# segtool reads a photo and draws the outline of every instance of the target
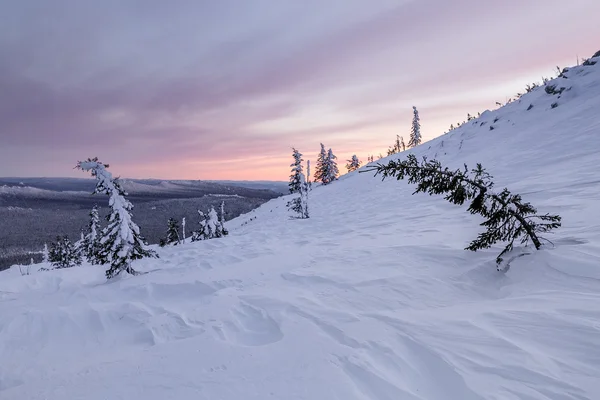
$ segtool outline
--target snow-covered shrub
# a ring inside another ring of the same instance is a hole
[[[57,269],[74,267],[82,264],[82,255],[79,249],[70,240],[67,236],[57,236],[56,242],[52,243],[49,252],[49,262]]]

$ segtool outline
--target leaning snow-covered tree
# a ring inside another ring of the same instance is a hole
[[[111,173],[107,171],[108,165],[101,162],[96,158],[78,162],[76,168],[90,172],[97,180],[97,184],[93,194],[103,193],[109,196],[109,204],[111,211],[107,218],[108,226],[102,230],[99,246],[98,257],[102,264],[110,264],[106,274],[107,278],[112,278],[124,271],[135,276],[137,273],[131,264],[135,260],[147,257],[159,257],[156,253],[148,247],[137,225],[133,222],[131,211],[133,206],[125,197],[126,193],[122,188],[117,178],[113,178]]]
[[[420,119],[419,114],[417,108],[413,106],[413,118],[411,128],[411,132],[408,147],[413,147],[417,146],[421,143],[422,139],[420,131]]]
[[[288,202],[287,205],[288,209],[296,213],[296,218],[303,219],[309,218],[308,203],[308,198],[309,188],[303,173],[301,173],[299,178],[300,180],[300,189],[298,193],[298,196]]]
[[[58,236],[55,242],[51,244],[49,255],[49,260],[56,269],[68,268],[81,265],[82,261],[81,252],[76,247],[74,243],[66,236]]]
[[[353,155],[350,160],[347,160],[348,164],[346,166],[348,172],[352,172],[360,168],[361,163],[356,155]]]
[[[98,207],[95,205],[89,213],[90,221],[88,225],[88,231],[84,238],[83,242],[82,251],[83,255],[90,264],[100,264],[100,261],[98,257],[99,245],[99,239],[98,234],[100,230],[99,223],[99,218]]]
[[[173,218],[169,218],[166,239],[160,239],[160,246],[163,247],[169,245],[177,245],[181,243],[179,232],[179,226],[177,221]]]
[[[321,149],[319,154],[317,160],[314,177],[314,182],[321,182],[322,184],[326,184],[327,153],[325,147],[323,143],[320,143]]]
[[[292,147],[294,162],[290,165],[291,169],[291,174],[289,178],[289,190],[291,194],[298,192],[300,189],[300,180],[299,176],[303,171],[302,161],[303,163],[302,154],[296,149]]]
[[[445,195],[445,199],[454,204],[461,205],[469,201],[468,211],[472,214],[479,214],[487,220],[480,224],[487,229],[465,248],[472,251],[488,248],[500,241],[508,243],[496,258],[498,270],[506,269],[508,262],[503,259],[513,248],[515,240],[519,239],[522,244],[532,243],[537,251],[543,246],[541,234],[561,226],[561,217],[557,215],[537,214],[537,210],[530,203],[524,202],[519,194],[513,194],[506,188],[499,192],[494,191],[492,178],[481,165],[477,164],[476,168],[469,171],[465,164],[464,169],[451,170],[442,166],[439,161],[423,159],[422,163],[412,154],[405,160],[394,160],[385,165],[379,164],[365,172],[374,171],[385,179],[391,177],[401,180],[407,178],[408,183],[416,184],[417,188],[414,193],[423,193]]]
[[[185,226],[186,228],[186,219],[184,216],[182,219],[182,243],[185,243],[186,235]]]

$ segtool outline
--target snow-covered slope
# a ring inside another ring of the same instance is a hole
[[[354,173],[311,193],[311,219],[288,220],[284,198],[276,199],[230,223],[231,237],[160,250],[161,259],[139,261],[138,267],[151,273],[105,282],[103,268],[87,267],[22,276],[14,269],[0,274],[0,398],[4,400],[39,399],[162,399],[258,400],[273,399],[347,400],[600,399],[600,391],[600,63],[591,66],[573,68],[563,80],[571,89],[558,96],[546,94],[543,88],[414,150],[419,155],[435,156],[451,167],[482,162],[501,187],[505,185],[544,212],[561,214],[564,226],[550,237],[555,246],[515,260],[507,273],[496,272],[494,258],[500,248],[474,253],[462,250],[479,231],[481,219],[439,198],[411,194],[413,189],[405,183]]]

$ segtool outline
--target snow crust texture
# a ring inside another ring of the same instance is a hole
[[[481,162],[501,189],[505,185],[544,212],[561,214],[563,223],[544,250],[515,259],[507,273],[496,272],[494,260],[500,246],[476,253],[462,250],[480,230],[481,219],[439,198],[411,194],[414,189],[404,182],[378,180],[370,174],[352,173],[327,186],[315,188],[310,194],[311,219],[291,220],[285,206],[290,197],[278,198],[229,223],[230,237],[159,249],[160,259],[144,259],[133,265],[148,274],[105,281],[103,267],[91,266],[21,276],[16,268],[0,273],[0,396],[1,400],[128,399],[263,400],[267,399],[354,400],[587,400],[600,399],[600,94],[600,65],[573,68],[558,82],[571,87],[558,98],[541,89],[410,151],[436,158],[452,168]]]

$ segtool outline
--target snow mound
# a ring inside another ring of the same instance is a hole
[[[501,247],[475,253],[462,250],[479,233],[481,218],[435,197],[412,195],[414,188],[403,182],[373,178],[371,173],[351,173],[331,185],[316,187],[310,194],[311,219],[291,221],[285,206],[289,196],[270,201],[254,211],[228,223],[230,237],[159,249],[161,259],[140,261],[135,268],[149,273],[105,282],[103,268],[90,266],[21,276],[15,267],[0,275],[0,397],[4,399],[215,399],[234,400],[295,399],[352,400],[599,399],[600,395],[600,182],[597,174],[600,149],[600,64],[571,68],[560,98],[541,88],[496,111],[491,111],[451,132],[411,150],[419,156],[435,157],[450,168],[480,162],[494,176],[498,187],[506,186],[543,211],[563,216],[563,227],[550,237],[554,245],[515,260],[507,273],[496,272],[494,259]]]

